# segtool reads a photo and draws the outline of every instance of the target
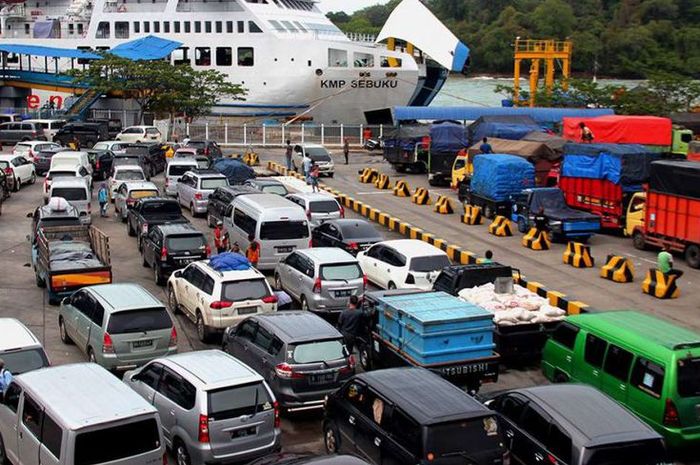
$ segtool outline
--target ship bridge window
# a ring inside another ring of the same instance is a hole
[[[234,31],[233,25],[233,21],[226,21],[226,32],[229,33],[233,33]]]
[[[306,28],[298,21],[294,21],[294,24],[303,32],[307,32]]]
[[[190,33],[191,31],[191,25],[190,21],[186,21],[182,24],[184,24],[184,32],[186,33]]]
[[[98,25],[96,33],[96,38],[101,39],[105,39],[110,38],[110,23],[108,22],[99,22]]]
[[[237,29],[238,33],[243,33],[245,32],[244,27],[244,21],[238,21],[237,24]]]
[[[222,21],[216,21],[215,24],[215,32],[218,33],[222,33],[223,31],[223,25]]]
[[[30,24],[26,23],[24,25],[24,30],[25,34],[29,35],[30,33]]]
[[[402,60],[399,58],[385,56],[381,56],[380,59],[381,67],[384,68],[401,68],[402,66]]]
[[[115,27],[115,38],[128,39],[129,37],[129,23],[127,22],[123,22],[119,21],[121,22],[116,22],[114,23]]]
[[[194,24],[194,32],[196,33],[200,33],[202,32],[201,23],[200,21],[195,21]]]
[[[140,32],[140,22],[136,21],[133,24],[133,30],[135,34],[139,34]]]
[[[254,33],[261,33],[263,32],[261,28],[253,21],[248,21],[249,32]]]
[[[277,21],[273,20],[269,20],[269,22],[272,26],[276,32],[285,33],[288,31]]]
[[[170,33],[170,22],[168,21],[164,21],[163,24],[163,33]]]
[[[18,54],[9,52],[5,55],[6,57],[6,63],[11,64],[18,64],[19,62],[19,56]],[[90,51],[90,47],[86,47],[88,51],[89,49]],[[83,61],[87,62],[87,59]]]
[[[283,20],[282,23],[290,32],[295,33],[299,32],[297,28],[289,21],[287,21]]]
[[[212,31],[212,22],[210,21],[205,21],[205,33],[211,33]]]
[[[251,47],[239,47],[237,51],[238,57],[238,66],[245,67],[250,67],[254,66],[254,49]]]
[[[78,35],[82,36],[84,32],[84,27],[82,23],[78,23],[77,27],[77,31]]]
[[[353,56],[353,61],[354,67],[374,67],[374,56],[371,54],[356,52]]]
[[[232,66],[232,47],[216,47],[216,66]]]
[[[189,53],[189,47],[180,47],[173,51],[172,55],[173,59],[173,64],[175,65],[190,64]]]
[[[344,50],[329,48],[328,51],[328,65],[331,67],[348,67],[348,51]]]
[[[144,33],[150,33],[150,22],[146,21],[143,22],[143,27]]]
[[[196,47],[195,50],[195,65],[200,66],[211,66],[211,48],[207,47]]]
[[[174,21],[173,24],[174,33],[179,34],[181,31],[181,25],[179,21]]]
[[[160,22],[158,21],[154,21],[153,24],[153,32],[156,33],[160,33]]]

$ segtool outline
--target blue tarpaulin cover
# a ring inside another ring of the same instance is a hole
[[[455,153],[464,148],[468,148],[468,138],[467,129],[464,125],[448,122],[432,125],[430,129],[431,147],[431,152],[438,153]]]
[[[485,116],[479,118],[468,127],[470,144],[474,144],[486,137],[490,137],[513,140],[520,140],[528,134],[534,131],[542,131],[541,127],[529,116]]]
[[[135,60],[157,60],[165,58],[176,49],[182,45],[182,43],[150,35],[143,38],[121,44],[111,49],[109,53],[124,58]]]
[[[562,176],[605,180],[625,186],[635,186],[647,182],[650,176],[650,167],[652,162],[660,159],[661,155],[650,150],[643,145],[625,144],[581,144],[569,143],[564,146],[564,159],[561,172]]]
[[[228,158],[219,158],[213,162],[213,169],[226,176],[230,184],[240,184],[249,179],[252,179],[256,177],[254,170],[249,166],[245,164],[240,160]]]
[[[0,52],[4,52],[28,55],[64,58],[98,59],[102,57],[96,54],[76,49],[72,49],[49,47],[32,45],[12,44],[0,44]]]
[[[447,107],[434,106],[424,107],[398,106],[393,109],[394,117],[397,123],[408,120],[441,120],[474,121],[483,116],[491,116],[495,115],[506,116],[528,116],[539,124],[548,125],[562,122],[563,117],[592,117],[615,114],[612,109],[553,108],[532,108],[526,107],[512,108],[494,107],[490,108],[484,107],[465,107],[461,106]]]
[[[521,157],[503,154],[489,154],[487,155],[477,155],[474,159],[474,172],[471,182],[471,188],[474,193],[483,197],[496,201],[508,200],[511,196],[519,193],[524,189],[535,187],[535,170],[533,165]]]
[[[210,259],[209,265],[215,270],[221,272],[230,271],[236,271],[247,270],[251,268],[251,264],[246,257],[238,253],[225,252],[214,256]]]

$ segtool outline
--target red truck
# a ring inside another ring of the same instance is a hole
[[[687,264],[693,268],[700,268],[700,163],[688,161],[657,161],[652,164],[650,181],[646,191],[646,204],[644,210],[644,220],[642,224],[634,225],[632,234],[635,247],[642,249],[648,246],[660,247],[666,245],[673,251],[684,254]]]

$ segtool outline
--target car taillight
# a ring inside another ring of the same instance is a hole
[[[278,302],[278,298],[274,295],[270,296],[267,296],[262,299],[262,302],[265,303],[276,303]]]
[[[356,251],[359,250],[359,245],[355,242],[351,242],[348,246],[349,249],[352,250]]]
[[[674,403],[670,398],[666,400],[663,422],[664,426],[675,427],[680,427],[681,425],[678,411]]]
[[[32,131],[32,136],[36,137],[38,135],[37,131]]]
[[[162,247],[160,257],[161,261],[165,261],[167,260],[168,250],[166,247]]]
[[[144,234],[144,235],[148,233],[148,223],[144,223],[142,226],[142,234]]]
[[[102,352],[105,353],[114,353],[114,351],[113,342],[111,337],[110,334],[105,332],[103,336],[103,343]]]
[[[343,206],[341,204],[340,209],[340,216],[341,218],[345,218],[345,210]]]
[[[426,454],[426,460],[430,462],[432,462],[435,458],[435,454],[434,454],[431,452],[430,452]]]
[[[205,245],[205,253],[207,258],[210,257],[211,253],[211,249],[209,245]]]
[[[210,152],[209,146],[208,148],[207,146],[204,150],[204,155],[209,156]]]
[[[318,279],[317,277],[314,283],[313,290],[314,293],[320,294],[322,290],[322,282],[320,276]]]
[[[280,408],[278,400],[273,402],[274,414],[274,427],[276,428],[280,428],[281,424],[280,415]]]
[[[231,307],[234,303],[230,301],[215,301],[210,304],[210,308],[219,310],[225,308]]]
[[[200,415],[199,418],[198,441],[201,443],[209,443],[210,441],[209,432],[208,417],[205,415]]]
[[[309,239],[308,248],[313,248],[313,240],[311,239],[310,241]]]
[[[169,345],[170,348],[177,347],[177,340],[178,338],[176,329],[173,325],[170,336]]]
[[[10,167],[8,167],[4,169],[6,175],[11,176],[13,175],[13,169]]]
[[[306,210],[306,215],[308,220],[311,220],[311,214],[310,210]]]
[[[162,465],[168,465],[168,463],[167,452],[165,452],[162,457]]]
[[[303,374],[294,371],[293,367],[286,363],[281,363],[275,366],[275,371],[277,375],[281,378],[290,379],[298,379],[303,378]]]
[[[415,280],[414,276],[410,273],[409,272],[405,280],[406,284],[415,284]]]
[[[559,462],[558,461],[555,456],[551,455],[553,454],[548,454],[547,457],[548,461],[553,465],[555,465]]]
[[[203,198],[203,194],[198,192],[194,194],[194,199],[198,200],[202,200]]]
[[[368,279],[366,274],[363,274],[363,290],[366,289],[366,288],[368,284]]]
[[[100,162],[98,159],[96,162],[96,169],[99,170],[100,168]]]

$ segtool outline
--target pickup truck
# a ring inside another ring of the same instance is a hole
[[[112,275],[108,236],[94,226],[80,224],[71,226],[44,225],[37,230],[33,260],[37,286],[47,288],[49,305],[57,305],[61,299],[68,296],[78,289],[85,286],[112,283]]]
[[[158,197],[150,197],[139,200],[132,208],[128,210],[126,224],[128,236],[137,236],[137,241],[138,251],[142,252],[142,237],[148,233],[152,227],[157,225],[183,223],[189,223],[189,220],[183,216],[178,200],[174,199]]]
[[[535,217],[542,208],[547,221],[548,227],[555,241],[574,239],[585,241],[600,230],[601,226],[600,216],[567,207],[562,189],[557,188],[535,188],[533,189],[526,189],[514,197],[512,219],[518,226],[518,230],[524,233],[535,226]]]
[[[365,370],[387,367],[413,366],[426,368],[471,393],[477,393],[482,383],[498,381],[500,355],[494,349],[492,315],[483,309],[442,292],[423,291],[414,289],[371,292],[364,295],[363,310],[368,319],[367,336],[358,341],[361,364]]]

